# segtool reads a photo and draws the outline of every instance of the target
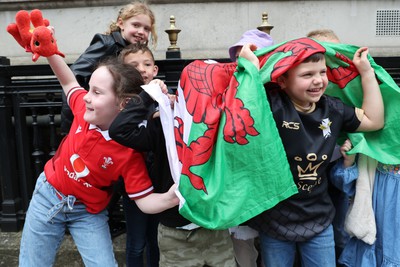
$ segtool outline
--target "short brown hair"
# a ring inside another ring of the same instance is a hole
[[[121,61],[124,61],[125,57],[130,54],[134,54],[140,52],[144,53],[147,52],[150,54],[154,64],[155,62],[154,56],[153,54],[149,47],[145,44],[141,43],[136,43],[134,44],[130,44],[123,49],[118,56]]]

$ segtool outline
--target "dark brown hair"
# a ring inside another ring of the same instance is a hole
[[[124,63],[112,56],[100,61],[97,67],[98,68],[103,66],[107,68],[113,78],[113,89],[118,99],[122,100],[127,97],[131,97],[138,94],[142,91],[141,85],[145,84],[144,83],[142,76],[136,68],[129,64]]]
[[[313,62],[315,62],[313,63],[318,62],[324,59],[325,57],[324,53],[320,52],[316,52],[318,53],[312,54],[312,55],[308,57],[299,64],[304,63]],[[282,76],[287,77],[288,77],[288,69],[286,72],[282,74]]]
[[[303,61],[301,62],[303,63],[314,62],[318,62],[325,58],[324,53],[320,52],[319,52],[317,53],[316,53],[308,57]]]

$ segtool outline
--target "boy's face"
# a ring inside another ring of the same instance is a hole
[[[140,52],[127,54],[124,59],[124,62],[133,66],[140,72],[143,78],[145,84],[147,84],[156,76],[158,72],[158,68],[154,63],[154,61],[152,57],[149,52],[145,52],[139,51]]]
[[[287,76],[281,76],[279,79],[279,84],[283,90],[287,93],[291,100],[297,104],[303,107],[308,107],[312,103],[317,103],[325,91],[328,84],[327,70],[324,58],[318,62],[312,62],[302,63],[287,72]]]

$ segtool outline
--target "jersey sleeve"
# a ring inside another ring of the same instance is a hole
[[[124,180],[126,192],[131,199],[137,199],[142,198],[152,193],[154,189],[146,168],[145,162],[143,154],[136,151],[132,150],[131,154],[130,154],[128,162],[124,166],[122,176]]]
[[[361,123],[361,121],[358,116],[356,110],[358,109],[355,107],[349,106],[347,105],[339,99],[334,97],[327,97],[328,103],[330,107],[330,109],[334,111],[339,113],[342,118],[342,125],[341,130],[345,132],[349,132],[350,133],[355,132]]]
[[[359,175],[358,174],[358,169],[356,163],[351,166],[346,168],[343,164],[343,159],[339,159],[336,163],[332,168],[330,171],[329,179],[334,186],[343,192],[349,197],[354,196],[355,192],[355,187],[356,181]]]
[[[355,132],[361,123],[361,122],[358,117],[356,111],[357,108],[348,106],[344,104],[343,130],[346,132]]]
[[[83,98],[84,96],[87,92],[84,88],[80,87],[74,87],[69,90],[67,96],[67,102],[73,113],[74,114],[81,111],[85,109],[85,104]]]

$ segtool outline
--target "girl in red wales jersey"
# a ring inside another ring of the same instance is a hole
[[[108,224],[108,219],[106,207],[111,197],[113,184],[123,177],[127,193],[144,213],[158,213],[177,205],[179,201],[175,193],[176,184],[172,186],[168,192],[161,194],[153,193],[153,187],[145,166],[143,155],[135,150],[121,145],[111,139],[108,134],[108,128],[129,99],[133,99],[142,90],[140,86],[144,83],[140,74],[133,66],[119,62],[115,58],[103,61],[93,73],[89,82],[89,92],[80,86],[71,70],[60,56],[55,55],[47,58],[54,73],[57,77],[67,97],[67,101],[74,115],[74,119],[69,133],[62,141],[55,156],[47,162],[42,173],[37,180],[27,213],[20,246],[19,266],[53,266],[57,251],[67,228],[71,234],[83,259],[85,266],[117,266],[113,251],[113,247]]]

